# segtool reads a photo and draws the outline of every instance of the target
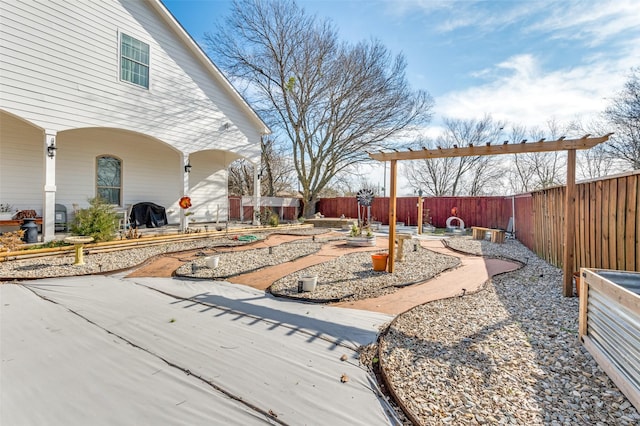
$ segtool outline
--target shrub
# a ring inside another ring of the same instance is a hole
[[[277,227],[279,224],[279,219],[278,215],[272,212],[271,211],[268,220],[268,224],[273,227]]]
[[[89,200],[90,205],[88,208],[79,210],[76,214],[69,231],[74,235],[92,236],[96,242],[101,241],[109,241],[114,238],[118,225],[118,218],[115,209],[110,205],[97,197]]]

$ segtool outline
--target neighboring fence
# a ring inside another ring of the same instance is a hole
[[[261,197],[260,206],[261,215],[268,209],[278,215],[281,221],[296,221],[299,213],[299,200],[294,198],[270,197]],[[253,218],[253,197],[247,196],[243,197],[235,196],[229,196],[229,220],[251,222]]]
[[[577,271],[581,267],[635,271],[640,271],[640,170],[625,174],[576,184],[575,252],[573,269]],[[451,210],[456,206],[458,216],[464,221],[466,229],[472,226],[507,229],[510,217],[514,215],[514,230],[517,239],[543,259],[561,268],[563,260],[565,187],[555,187],[533,193],[504,197],[423,197],[424,221],[442,229],[446,224],[446,220],[452,215]],[[318,202],[316,210],[327,217],[358,218],[358,205],[355,197],[324,198]],[[418,197],[399,197],[396,201],[396,220],[412,227],[417,224],[417,209]],[[250,221],[252,216],[251,197],[229,197],[229,213],[232,220]],[[371,208],[372,219],[387,224],[389,215],[389,197],[376,197]],[[268,206],[286,220],[295,220],[299,212],[298,206],[276,207],[277,201],[267,199],[260,203],[262,210]],[[239,208],[244,208],[242,216]]]
[[[452,217],[452,208],[457,207],[457,215],[464,221],[466,229],[473,226],[507,229],[512,212],[512,197],[423,197],[423,224],[430,223],[436,227],[445,228],[447,218]],[[317,205],[316,210],[327,217],[339,217],[343,215],[348,218],[358,218],[358,206],[356,197],[322,198]],[[417,222],[417,211],[418,197],[397,197],[396,202],[396,217],[398,222],[402,222],[408,226],[415,226]],[[372,220],[377,220],[388,226],[389,212],[389,197],[376,197],[371,207]]]
[[[627,174],[576,184],[576,213],[574,270],[577,271],[580,267],[640,271],[640,171],[635,171]],[[565,187],[556,187],[515,197],[515,218],[517,239],[549,263],[561,267],[563,262],[564,218],[564,207]]]

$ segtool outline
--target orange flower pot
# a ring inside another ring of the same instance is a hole
[[[371,255],[373,267],[374,272],[375,271],[386,271],[387,267],[388,256],[390,256],[386,253],[377,253]]]

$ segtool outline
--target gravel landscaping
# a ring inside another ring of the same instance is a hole
[[[268,248],[260,248],[237,251],[210,253],[219,257],[219,265],[214,270],[205,265],[205,257],[199,258],[180,267],[176,272],[176,276],[196,278],[221,280],[245,273],[280,264],[313,254],[320,250],[325,241],[320,239],[316,242],[309,240],[295,241]]]
[[[74,265],[74,253],[54,254],[46,256],[5,261],[0,261],[0,279],[28,279],[48,277],[75,276],[111,272],[135,267],[156,256],[171,254],[177,254],[197,250],[211,254],[223,248],[250,244],[251,242],[237,239],[235,234],[229,232],[229,236],[217,236],[174,242],[161,243],[154,245],[107,251],[90,247],[85,250],[85,265]],[[306,235],[311,236],[328,232],[311,228],[285,231],[291,235]],[[269,232],[257,232],[252,235],[261,240],[268,237]],[[235,263],[236,272],[244,269],[245,261]],[[188,276],[198,276],[197,272],[192,274],[190,264]],[[212,278],[210,273],[207,277],[202,270],[201,278]],[[204,265],[203,259],[200,266]]]
[[[397,317],[380,341],[380,363],[395,393],[413,415],[416,422],[427,425],[454,424],[581,425],[632,425],[640,423],[640,415],[600,368],[578,340],[578,298],[562,297],[562,272],[539,259],[517,241],[509,240],[503,245],[462,237],[447,240],[451,247],[464,252],[516,259],[526,263],[522,269],[496,277],[483,290],[471,295],[432,302],[415,308]]]
[[[371,252],[361,252],[348,254],[289,275],[275,282],[270,289],[271,293],[275,295],[319,301],[349,301],[377,297],[394,292],[400,287],[414,284],[428,280],[443,272],[460,264],[459,258],[438,254],[418,246],[415,252],[410,241],[405,241],[404,248],[405,253],[403,263],[392,273],[374,271],[372,267]],[[309,275],[318,277],[318,286],[313,292],[298,293],[297,289],[300,278]]]
[[[640,415],[600,368],[578,340],[578,298],[562,297],[562,272],[543,261],[512,238],[501,244],[473,240],[469,237],[455,237],[444,240],[452,249],[473,254],[518,260],[525,264],[521,269],[495,277],[478,292],[422,305],[398,316],[382,335],[377,348],[364,348],[361,359],[364,364],[379,365],[393,392],[416,423],[427,425],[457,424],[577,425],[631,425],[640,423]],[[319,229],[288,232],[310,237],[268,249],[247,247],[248,251],[224,252],[223,247],[247,243],[232,239],[219,237],[117,251],[87,254],[85,266],[72,266],[73,255],[53,256],[0,262],[0,277],[16,279],[90,274],[135,267],[153,256],[189,250],[200,252],[177,271],[178,275],[195,278],[220,279],[290,261],[317,252],[324,243],[341,237]],[[405,243],[405,264],[392,274],[372,271],[370,252],[352,253],[297,272],[277,281],[271,288],[273,294],[322,300],[354,300],[378,296],[395,291],[397,287],[426,280],[458,265],[460,261],[454,256],[445,256]],[[311,293],[297,293],[297,284],[301,275],[318,274],[318,289]],[[217,252],[221,257],[219,267],[213,270],[205,266],[204,256]],[[265,233],[255,235],[266,239]]]

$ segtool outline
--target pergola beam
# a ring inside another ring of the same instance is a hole
[[[473,146],[438,149],[427,149],[389,152],[369,153],[370,158],[379,161],[408,160],[471,156],[480,156],[510,154],[530,153],[537,152],[548,152],[566,150],[588,149],[608,140],[612,133],[603,136],[591,138],[587,135],[579,139],[568,139],[561,138],[554,141],[542,141],[526,143],[502,143],[498,145]]]

